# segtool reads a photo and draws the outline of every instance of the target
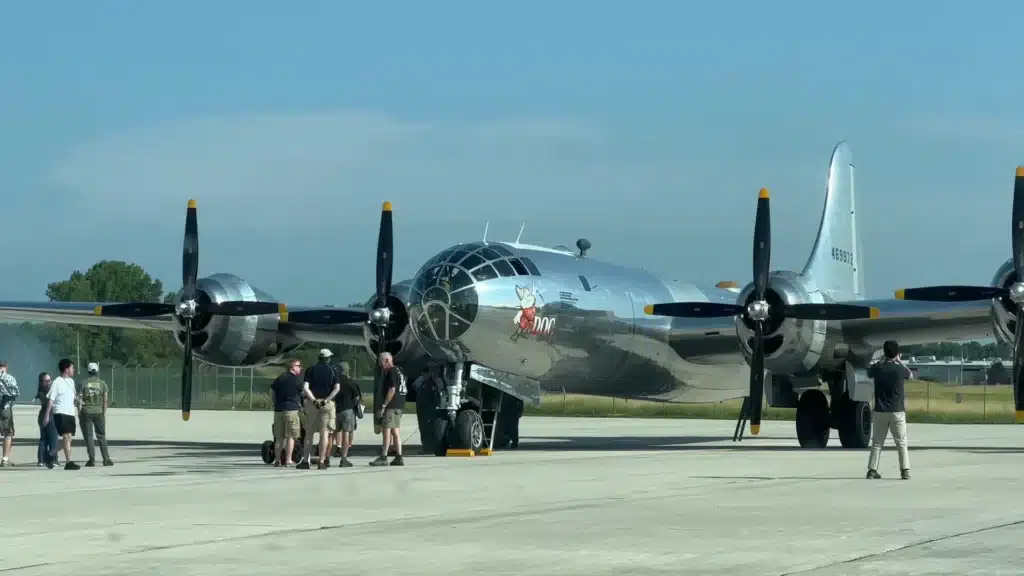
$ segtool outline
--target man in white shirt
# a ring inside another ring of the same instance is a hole
[[[47,412],[43,423],[45,427],[48,423],[50,418],[53,418],[58,433],[63,441],[63,448],[66,461],[65,470],[77,470],[81,467],[71,460],[71,448],[72,438],[76,432],[76,387],[73,379],[74,371],[74,365],[69,359],[65,358],[59,361],[58,367],[61,375],[52,381],[50,390],[47,396]]]

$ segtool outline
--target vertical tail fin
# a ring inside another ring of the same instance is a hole
[[[818,233],[809,258],[801,274],[812,280],[816,287],[834,300],[855,300],[865,298],[861,243],[857,227],[853,156],[845,141],[837,144],[832,154],[828,174],[825,201]]]

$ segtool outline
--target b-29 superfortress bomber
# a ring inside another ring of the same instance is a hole
[[[173,303],[57,302],[0,302],[0,319],[174,331],[184,352],[181,407],[185,421],[191,413],[192,357],[218,366],[239,367],[275,364],[308,341],[364,346],[374,356],[386,349],[407,374],[416,374],[430,362],[443,366],[444,386],[436,406],[416,397],[416,411],[429,411],[431,424],[420,431],[422,441],[441,456],[453,449],[479,452],[505,446],[501,419],[519,416],[501,408],[507,395],[537,406],[545,389],[574,394],[680,403],[704,403],[743,398],[751,434],[759,433],[762,406],[796,408],[796,433],[801,447],[824,448],[834,428],[843,447],[864,448],[870,441],[872,388],[862,375],[873,352],[890,337],[906,345],[956,339],[996,338],[1015,344],[1016,358],[1022,358],[1023,331],[1017,320],[1024,286],[1024,171],[1017,170],[1013,214],[1013,257],[998,268],[989,286],[906,289],[891,299],[866,300],[852,157],[846,142],[834,147],[829,166],[819,232],[802,271],[770,270],[770,192],[759,191],[755,221],[752,281],[741,289],[732,283],[700,284],[666,280],[648,271],[589,257],[590,242],[579,238],[576,251],[511,242],[475,241],[448,247],[424,263],[411,279],[392,284],[393,226],[391,202],[384,202],[379,229],[375,291],[362,309],[286,305],[232,273],[198,277],[198,229],[196,201],[189,200],[186,214],[182,287]],[[1020,362],[1015,359],[1014,386],[1021,381]],[[1015,393],[1018,416],[1024,408],[1020,393]]]

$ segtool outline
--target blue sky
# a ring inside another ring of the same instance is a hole
[[[6,6],[0,19],[0,185],[5,201],[6,260],[3,299],[43,298],[46,284],[103,258],[134,261],[177,289],[185,201],[198,198],[203,272],[231,271],[292,304],[345,303],[370,296],[380,202],[395,203],[396,279],[409,277],[423,260],[451,243],[479,238],[488,219],[491,238],[513,239],[525,219],[524,242],[571,245],[582,235],[593,241],[592,257],[634,263],[675,279],[748,281],[756,193],[762,185],[773,191],[773,266],[800,269],[810,249],[820,213],[829,152],[838,140],[849,140],[855,157],[869,296],[884,296],[902,285],[986,281],[1008,256],[1012,169],[1023,161],[1024,121],[1018,28],[1024,5],[956,2],[760,3],[645,2],[641,3],[521,2],[511,5],[466,2],[378,4],[376,8],[341,2],[255,2],[63,3],[58,11],[39,3]],[[327,273],[308,273],[322,263]]]

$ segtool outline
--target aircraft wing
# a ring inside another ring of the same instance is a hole
[[[95,311],[96,307],[110,304],[98,302],[78,302],[0,301],[0,320],[11,321],[52,322],[54,323],[110,327],[173,330],[175,325],[171,314],[148,318],[123,318],[108,316],[96,316]]]
[[[100,302],[0,301],[0,321],[25,321],[118,328],[149,329],[173,331],[178,326],[171,314],[145,318],[127,318],[111,316],[98,316],[95,312],[96,307],[112,304]],[[335,325],[309,324],[294,322],[282,322],[279,329],[289,333],[305,341],[314,341],[359,346],[365,345],[363,323]],[[289,313],[328,310],[348,310],[348,308],[333,308],[321,306],[288,306]]]
[[[879,310],[879,317],[870,319],[842,320],[843,338],[853,346],[877,349],[887,340],[892,339],[903,345],[925,344],[942,341],[982,339],[995,337],[991,318],[992,300],[965,302],[922,302],[891,299],[849,301],[841,303],[875,307]]]

